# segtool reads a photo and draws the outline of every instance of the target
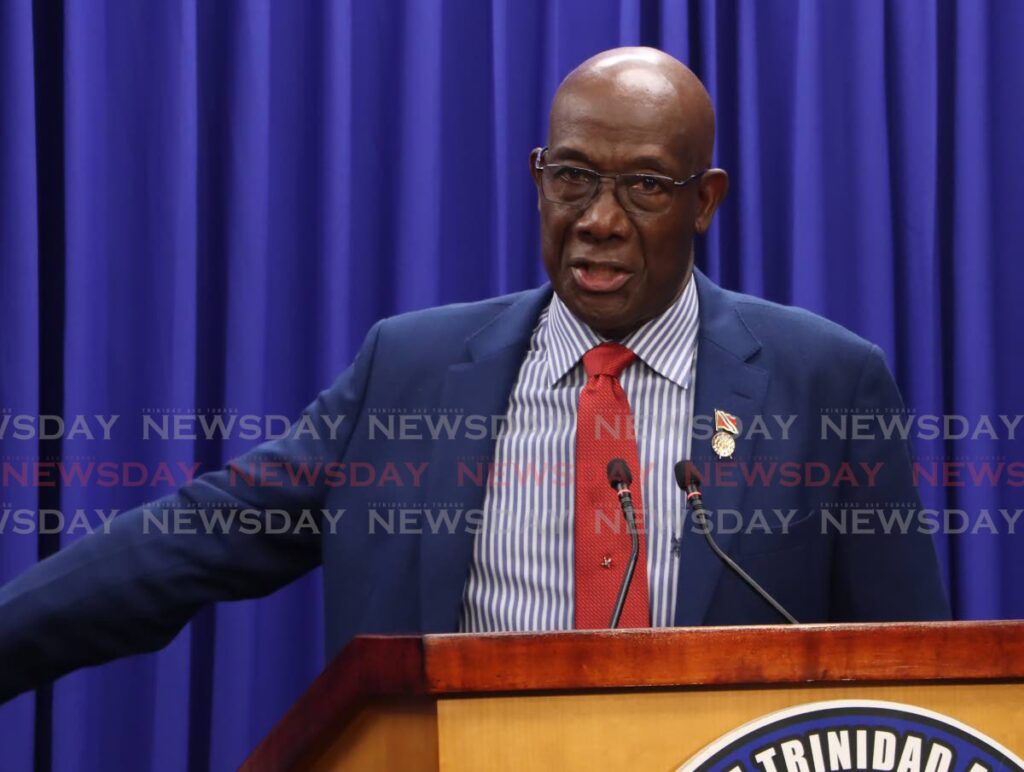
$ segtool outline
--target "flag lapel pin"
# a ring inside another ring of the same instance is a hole
[[[736,448],[736,437],[739,433],[738,424],[738,418],[722,410],[715,409],[715,431],[711,442],[713,450],[719,459],[731,458]]]

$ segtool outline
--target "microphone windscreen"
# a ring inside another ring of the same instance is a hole
[[[689,489],[691,485],[695,486],[699,489],[702,483],[701,477],[697,468],[691,461],[684,460],[678,462],[674,468],[675,477],[678,486],[685,491]]]
[[[620,458],[614,458],[607,464],[607,474],[608,480],[613,489],[617,489],[618,485],[622,484],[629,486],[632,482],[632,474],[626,462]]]

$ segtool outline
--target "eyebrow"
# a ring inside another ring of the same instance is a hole
[[[670,177],[675,177],[675,172],[669,168],[664,160],[655,156],[645,155],[631,159],[629,166],[630,171],[636,171],[644,169],[651,169]],[[573,161],[585,164],[593,169],[593,162],[584,151],[569,147],[550,151],[555,163],[564,163],[568,161]]]

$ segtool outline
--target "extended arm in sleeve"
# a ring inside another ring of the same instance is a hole
[[[318,566],[321,554],[319,534],[307,529],[275,534],[273,528],[242,529],[240,518],[229,526],[178,534],[156,526],[163,512],[176,510],[259,510],[263,518],[272,517],[267,511],[294,513],[307,509],[319,512],[325,497],[324,479],[289,487],[264,485],[247,474],[269,460],[296,466],[341,458],[364,399],[377,343],[379,324],[372,329],[353,364],[305,410],[317,426],[326,426],[322,418],[345,416],[334,436],[296,437],[265,443],[233,462],[239,473],[223,470],[205,474],[166,499],[127,512],[114,519],[108,533],[91,534],[36,565],[0,590],[0,702],[80,667],[98,664],[118,657],[159,649],[168,643],[200,608],[212,602],[264,596]]]

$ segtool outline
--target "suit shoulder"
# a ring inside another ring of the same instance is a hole
[[[874,344],[839,324],[805,309],[781,304],[741,293],[729,292],[741,317],[752,333],[766,345],[778,344],[792,350],[802,350],[806,355],[815,352],[831,357],[853,357],[861,363],[869,353],[877,348]]]
[[[550,292],[550,288],[542,287],[474,302],[445,305],[410,312],[387,318],[377,323],[372,334],[377,352],[389,363],[399,361],[412,368],[423,366],[434,367],[444,362],[460,361],[465,358],[473,340],[483,334],[514,339],[529,335]]]

